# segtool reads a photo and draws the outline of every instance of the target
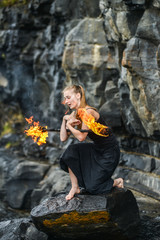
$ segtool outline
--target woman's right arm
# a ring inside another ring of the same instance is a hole
[[[60,140],[64,142],[65,141],[66,141],[71,133],[69,132],[67,132],[66,125],[67,121],[73,117],[75,113],[73,112],[70,114],[64,115],[63,118],[60,131]]]
[[[60,131],[60,140],[62,141],[66,141],[71,133],[71,131],[69,132],[68,133],[67,128],[69,131],[67,124],[69,121],[70,123],[70,124],[74,130],[74,127],[82,123],[81,122],[81,121],[75,118],[75,113],[73,112],[69,115],[65,115],[63,118]]]
[[[67,131],[66,126],[67,121],[66,116],[64,116],[62,122],[60,132],[60,140],[62,141],[66,141],[68,139],[69,135]]]

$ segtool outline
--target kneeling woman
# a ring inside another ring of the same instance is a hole
[[[86,125],[78,119],[78,108],[84,108],[87,112],[87,113],[93,116],[96,122],[101,124],[106,125],[104,121],[96,109],[88,105],[87,105],[85,97],[84,90],[81,86],[77,85],[71,85],[73,86],[66,87],[63,91],[65,103],[73,112],[69,115],[64,115],[62,123],[60,133],[60,137],[61,141],[66,141],[71,133],[81,142],[86,139],[87,135],[94,142],[88,143],[83,143],[71,144],[66,150],[63,154],[60,159],[60,165],[62,169],[70,174],[71,183],[72,187],[69,193],[66,197],[66,201],[72,199],[74,195],[80,193],[80,188],[85,188],[86,191],[92,194],[104,194],[109,192],[112,188],[116,186],[123,189],[123,179],[119,178],[114,180],[111,177],[113,173],[119,162],[120,154],[119,146],[117,141],[110,128],[107,137],[102,136],[95,134],[93,131],[83,132],[74,127],[77,125],[82,127],[80,128],[84,130],[89,130],[88,126]],[[70,133],[66,130],[69,129]]]

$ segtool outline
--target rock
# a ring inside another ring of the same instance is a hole
[[[125,7],[126,8],[124,11],[121,9],[116,9],[114,7],[112,8],[107,9],[104,15],[104,28],[106,35],[107,40],[115,49],[116,47],[117,46],[113,44],[116,42],[120,43],[122,42],[124,43],[131,39],[135,34],[137,29],[137,26],[143,14],[143,11],[138,11],[136,15],[134,11],[130,11]],[[121,8],[122,6],[122,1],[121,3]]]
[[[146,7],[147,1],[145,0],[124,0],[126,1],[122,0],[111,0],[113,1],[107,0],[101,0],[101,2],[104,2],[106,6],[114,9],[115,10],[119,10],[123,11],[130,10],[138,10],[145,9]]]
[[[138,170],[149,173],[153,173],[159,175],[160,175],[160,163],[159,158],[156,158],[152,156],[148,155],[140,154],[132,152],[133,153],[129,153],[122,151],[121,150],[120,161],[120,166],[124,166],[130,168],[135,168],[133,169]]]
[[[122,177],[124,179],[125,185],[125,186],[136,190],[142,193],[152,197],[158,200],[160,200],[160,195],[159,191],[160,185],[160,179],[158,174],[156,175],[148,173],[141,171],[136,170],[129,168],[124,168],[120,166],[120,167],[117,168],[113,176],[114,178],[118,177]]]
[[[4,220],[4,219],[7,214],[7,210],[6,212],[5,206],[3,202],[2,203],[0,199],[0,221]]]
[[[153,23],[159,21],[159,18],[156,17],[159,13],[158,9],[147,9],[144,14],[139,23],[137,28],[136,35],[127,42],[127,46],[123,54],[122,64],[127,70],[126,74],[122,74],[123,82],[127,83],[129,90],[129,98],[133,107],[137,114],[140,120],[142,125],[146,132],[148,137],[156,136],[156,132],[159,136],[159,126],[160,122],[159,117],[159,88],[159,69],[157,65],[158,63],[158,50],[160,30],[159,25]],[[132,119],[135,120],[135,116],[132,114],[128,120]],[[154,102],[158,102],[155,106]],[[157,140],[159,138],[157,135]],[[139,133],[142,135],[142,132]]]
[[[133,136],[129,136],[128,135],[121,137],[119,140],[121,149],[127,151],[129,151],[137,153],[145,154],[153,156],[153,158],[155,157],[159,158],[160,154],[160,142],[158,142],[158,141],[145,138],[138,138]]]
[[[9,240],[7,239],[16,240],[21,240],[19,239],[28,240],[47,240],[48,238],[48,236],[44,233],[37,230],[30,219],[28,218],[20,218],[22,219],[17,219],[4,221],[0,222],[0,239],[3,240]]]
[[[70,178],[68,173],[67,173],[55,166],[52,166],[48,172],[45,176],[45,178],[41,181],[39,183],[32,192],[31,197],[31,207],[33,208],[45,199],[49,197],[51,197],[60,192],[66,191],[70,186]]]
[[[12,175],[15,180],[15,178],[20,179],[26,179],[35,180],[33,179],[41,180],[49,168],[50,166],[46,164],[42,163],[38,163],[30,161],[25,160],[25,161],[19,163],[15,169],[13,171]]]
[[[12,170],[13,170],[15,166],[17,166],[20,161],[20,159],[19,159],[13,155],[9,154],[6,150],[0,150],[0,191],[4,191],[5,193],[6,189],[5,186],[7,182],[8,181],[12,178],[11,176]],[[2,198],[2,195],[1,196]]]
[[[11,180],[6,183],[6,199],[9,205],[13,208],[19,208],[17,209],[26,208],[30,208],[29,199],[30,194],[44,176],[49,167],[47,164],[43,164],[32,162],[23,161],[23,162],[18,164],[16,168],[13,171]]]
[[[12,134],[1,137],[0,144],[8,149],[12,144],[12,148],[27,158],[46,159],[51,164],[56,164],[58,155],[62,149],[58,140],[54,137],[46,143],[47,147],[39,147],[17,135],[17,130],[23,136],[24,126],[24,118],[34,115],[36,121],[51,128],[59,128],[65,111],[64,106],[60,105],[62,98],[61,93],[64,86],[71,83],[80,84],[85,88],[88,105],[94,106],[103,113],[106,121],[113,129],[118,137],[122,149],[150,155],[154,157],[159,157],[160,149],[160,62],[160,21],[159,14],[160,0],[83,0],[79,1],[71,0],[32,0],[20,5],[14,5],[4,8],[0,8],[0,131],[7,127],[6,123],[11,122],[10,130],[14,130]],[[18,164],[16,159],[9,158],[7,167],[7,160],[2,160],[0,155],[0,187],[1,199],[5,196],[4,183],[8,182],[12,168]],[[18,196],[31,196],[31,186],[25,191],[26,182],[23,180],[21,185],[23,194]],[[43,187],[37,188],[34,182],[34,188],[37,201],[44,191]],[[15,188],[10,181],[10,189]],[[152,189],[152,180],[148,186]],[[145,158],[141,158],[143,166]],[[16,121],[12,123],[13,115]],[[16,128],[19,124],[23,128]],[[137,165],[133,165],[137,171]],[[159,171],[157,167],[157,177]]]
[[[153,0],[152,4],[153,4],[154,7],[160,9],[160,4],[159,0]]]
[[[63,67],[67,76],[67,81],[70,82],[79,84],[80,83],[84,86],[85,90],[86,98],[89,99],[89,104],[98,108],[99,109],[102,105],[102,111],[105,112],[104,117],[107,120],[109,117],[109,124],[115,127],[121,125],[121,119],[120,112],[116,110],[120,107],[120,103],[118,95],[118,73],[117,69],[119,64],[117,61],[118,53],[116,48],[115,52],[107,43],[103,23],[103,19],[99,18],[95,19],[91,18],[85,18],[78,23],[76,27],[71,30],[66,37],[66,46],[64,50],[63,57]],[[112,107],[115,107],[115,111],[113,115],[109,114]],[[118,120],[115,124],[115,113]],[[88,33],[86,36],[86,31]]]
[[[35,225],[39,230],[44,232],[48,235],[56,238],[73,239],[98,239],[96,238],[105,239],[115,239],[120,237],[125,240],[127,235],[132,236],[136,236],[138,227],[140,220],[138,207],[135,199],[131,191],[122,189],[123,190],[115,189],[108,195],[89,195],[87,194],[77,195],[69,201],[65,200],[65,194],[59,194],[52,198],[47,199],[39,205],[32,209],[31,216]]]
[[[45,158],[49,160],[49,163],[53,165],[58,164],[58,160],[60,155],[61,155],[63,150],[61,149],[56,148],[58,147],[47,147],[46,149],[46,153]]]
[[[30,208],[30,196],[32,191],[43,178],[50,167],[48,164],[34,162],[29,160],[25,160],[21,157],[17,156],[14,154],[12,154],[5,150],[4,151],[0,150],[0,187],[1,199],[5,199],[12,208]]]
[[[99,2],[100,1],[95,0],[91,0],[93,1],[91,3],[90,0],[82,0],[81,2],[72,0],[64,0],[66,1],[60,0],[56,0],[54,4],[54,9],[52,5],[52,13],[56,14],[57,15],[61,15],[65,17],[69,17],[72,16],[72,18],[81,18],[85,16],[96,17],[97,17],[100,15],[100,11],[98,6]],[[74,12],[73,10],[74,8]],[[83,8],[83,12],[82,10]]]
[[[40,159],[44,159],[44,157],[46,153],[45,145],[39,146],[38,147],[37,143],[34,143],[32,139],[29,137],[27,138],[23,141],[22,150],[24,156],[28,158],[33,158],[38,160]]]
[[[124,151],[121,151],[120,159],[120,163],[114,174],[113,178],[122,177],[124,180],[125,186],[138,191],[142,193],[153,197],[156,199],[160,200],[160,192],[159,194],[160,181],[159,177],[160,173],[160,164],[159,157],[153,157],[153,155],[144,154],[135,152],[129,152],[122,150]],[[140,143],[137,140],[137,147]],[[142,148],[144,143],[142,143],[144,142],[141,142],[141,143]]]
[[[117,127],[121,127],[122,123],[121,122],[122,120],[120,114],[120,104],[115,101],[112,98],[111,101],[106,102],[104,105],[103,104],[99,111],[101,115],[106,121],[107,125],[113,127],[113,128]],[[112,113],[111,111],[112,108]]]
[[[16,210],[12,208],[10,208],[6,202],[0,200],[0,222],[4,221],[8,221],[10,218],[10,220],[13,219],[28,218],[30,214],[28,211],[22,211]]]
[[[120,79],[119,80],[119,92],[120,96],[122,113],[122,117],[125,128],[129,135],[136,135],[145,137],[147,135],[145,130],[133,105],[130,99],[130,90],[128,85],[126,82],[126,74],[127,71],[124,67],[122,70],[122,75]],[[123,137],[122,138],[123,140]]]
[[[159,37],[160,29],[160,20],[158,16],[159,16],[159,9],[146,9],[146,10],[143,15],[141,19],[137,28],[136,35],[137,36],[142,39],[145,39],[152,43],[155,43],[153,44],[158,45],[160,40],[160,35]],[[155,23],[156,21],[156,25]]]

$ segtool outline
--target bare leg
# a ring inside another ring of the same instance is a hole
[[[69,193],[66,197],[66,200],[69,200],[73,198],[76,193],[80,193],[80,189],[79,189],[77,177],[76,177],[70,168],[68,168],[70,176],[71,182],[72,187]]]
[[[115,179],[113,185],[113,187],[124,188],[123,179],[121,178],[117,178],[119,179]]]

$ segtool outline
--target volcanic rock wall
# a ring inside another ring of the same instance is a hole
[[[61,101],[61,91],[64,85],[71,83],[81,84],[85,89],[88,103],[98,108],[114,131],[117,136],[122,150],[120,167],[115,174],[124,177],[127,185],[155,196],[159,199],[160,173],[160,97],[160,0],[78,0],[30,0],[26,5],[5,7],[0,9],[0,100],[1,104],[0,113],[1,122],[0,126],[2,130],[7,117],[5,109],[16,107],[21,110],[23,116],[27,117],[34,115],[35,119],[52,126],[59,127],[62,116],[64,112],[64,107],[60,105]]]

